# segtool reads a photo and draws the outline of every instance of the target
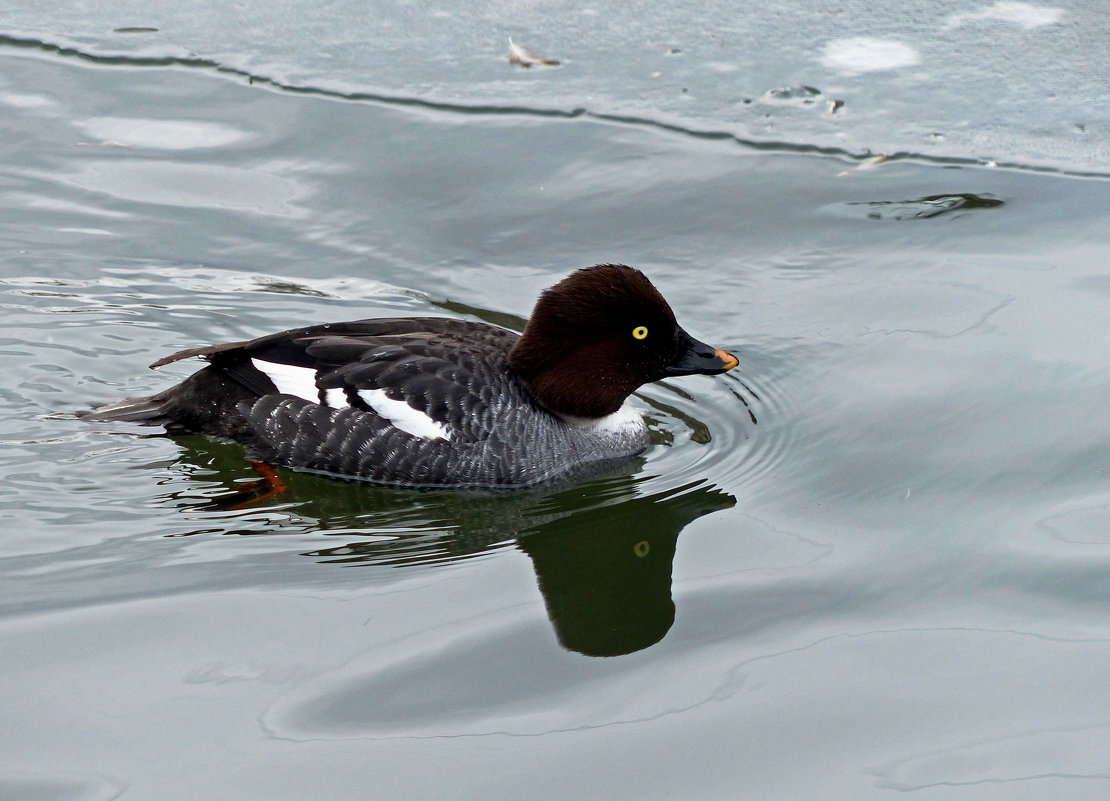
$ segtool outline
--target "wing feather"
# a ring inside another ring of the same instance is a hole
[[[376,437],[391,424],[358,394],[360,390],[383,390],[389,399],[407,403],[412,409],[429,417],[431,422],[450,430],[456,441],[476,440],[487,433],[492,422],[491,400],[506,391],[506,355],[519,336],[508,330],[481,323],[443,318],[397,318],[355,321],[290,330],[246,342],[184,351],[163,362],[188,355],[201,355],[255,395],[265,397],[278,391],[274,381],[252,364],[252,360],[315,370],[315,385],[322,398],[347,398],[352,410],[378,419]],[[318,418],[304,411],[291,420],[283,411],[275,425],[284,437],[300,426],[312,426],[318,434],[337,425],[330,414]]]

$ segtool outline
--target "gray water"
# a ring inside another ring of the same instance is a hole
[[[287,7],[100,3],[54,11],[20,3],[0,14],[0,647],[0,799],[865,799],[910,792],[915,799],[1103,799],[1110,796],[1110,273],[1110,171],[1107,167],[1107,24],[1100,3],[903,5],[896,8],[690,7],[481,5],[470,11],[417,3],[370,11],[337,1],[304,16]],[[194,369],[185,362],[150,373],[144,366],[182,347],[240,339],[307,323],[399,314],[445,314],[520,328],[538,292],[575,268],[607,260],[634,264],[652,277],[692,334],[737,353],[742,366],[728,376],[675,379],[638,392],[656,442],[643,458],[608,476],[520,494],[391,491],[283,471],[289,492],[243,506],[240,491],[257,478],[241,448],[200,438],[144,437],[72,419],[74,409],[164,388]],[[562,65],[513,68],[506,57],[508,35]]]

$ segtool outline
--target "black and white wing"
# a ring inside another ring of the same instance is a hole
[[[518,338],[514,332],[481,323],[438,318],[399,318],[330,324],[283,332],[247,342],[183,351],[157,364],[197,355],[211,362],[209,383],[226,393],[229,381],[242,390],[235,402],[238,429],[228,433],[225,419],[204,431],[252,443],[276,461],[293,466],[387,482],[418,485],[458,483],[458,474],[478,476],[474,483],[499,483],[500,477],[482,475],[480,464],[488,464],[491,438],[496,440],[497,416],[506,403],[526,402],[506,371],[507,352]],[[195,396],[204,389],[198,373],[187,404],[192,408],[202,407]],[[226,407],[218,413],[226,419]]]

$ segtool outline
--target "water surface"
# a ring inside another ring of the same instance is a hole
[[[1107,590],[1109,563],[1110,185],[1078,157],[1068,175],[1045,172],[1030,151],[1011,151],[1014,170],[971,163],[955,150],[930,159],[896,155],[865,170],[849,150],[763,146],[632,120],[479,107],[480,91],[457,105],[287,90],[209,65],[103,58],[107,37],[76,53],[12,44],[0,51],[0,329],[0,587],[0,797],[25,799],[194,798],[883,798],[1105,798],[1110,791]],[[149,373],[144,366],[177,349],[321,321],[398,314],[446,314],[519,328],[539,291],[578,266],[624,261],[647,271],[694,335],[738,353],[742,368],[726,377],[674,379],[639,392],[656,444],[616,473],[545,490],[506,494],[390,491],[283,471],[290,492],[243,507],[235,493],[257,478],[240,448],[199,438],[145,438],[79,423],[67,411],[163,388],[190,372],[186,363]]]

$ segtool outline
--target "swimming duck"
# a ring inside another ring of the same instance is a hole
[[[640,271],[620,264],[605,264],[578,270],[542,293],[522,334],[484,323],[437,317],[387,318],[323,324],[285,331],[253,340],[187,349],[153,363],[152,368],[196,356],[209,364],[177,385],[152,396],[124,400],[82,414],[89,421],[123,421],[162,426],[169,433],[195,432],[242,443],[257,460],[297,469],[406,487],[525,487],[598,470],[643,451],[650,444],[646,422],[627,400],[642,384],[673,376],[723,373],[738,365],[735,356],[690,337],[679,325],[667,301]]]

